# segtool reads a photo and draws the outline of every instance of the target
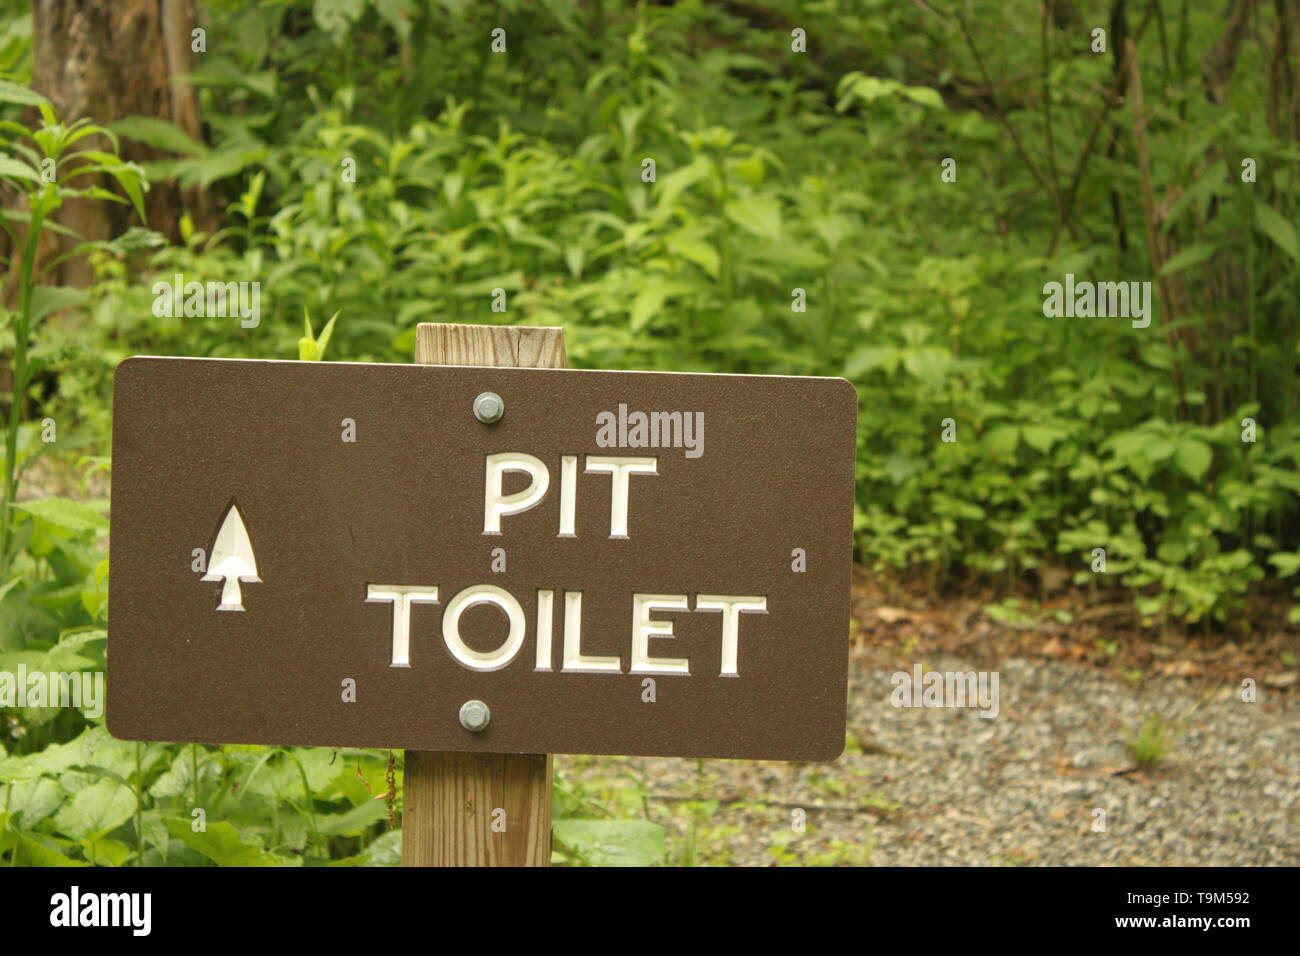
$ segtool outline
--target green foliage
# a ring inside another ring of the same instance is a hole
[[[298,342],[299,359],[303,361],[317,361],[322,360],[339,313],[335,312],[326,323],[318,337],[314,336],[309,316],[304,312],[304,336]]]
[[[0,182],[17,190],[26,208],[0,211],[0,223],[15,250],[23,250],[17,276],[18,309],[12,312],[1,307],[13,348],[13,396],[5,430],[3,495],[0,499],[0,580],[7,580],[18,548],[14,536],[30,530],[35,540],[25,542],[32,559],[49,558],[58,541],[67,536],[45,534],[47,529],[88,530],[85,516],[72,520],[68,513],[84,506],[52,503],[44,513],[29,506],[21,511],[14,507],[22,467],[39,452],[19,445],[24,407],[33,378],[42,368],[39,355],[32,362],[31,341],[36,326],[54,311],[82,304],[83,292],[39,285],[35,259],[46,219],[68,199],[95,199],[119,202],[128,201],[98,186],[74,188],[64,184],[88,175],[105,174],[114,179],[143,220],[143,183],[141,168],[121,160],[115,153],[72,146],[92,135],[104,135],[117,145],[112,133],[83,119],[64,126],[45,97],[8,81],[0,80],[0,102],[37,108],[41,122],[34,131],[12,121],[0,122]],[[101,243],[85,242],[55,262],[101,248]],[[13,224],[25,225],[25,236],[21,242]],[[25,512],[32,517],[28,524],[15,519]]]
[[[1249,315],[1220,296],[1212,312],[1138,330],[1121,320],[1047,319],[1040,286],[1068,272],[1139,277],[1151,267],[1139,245],[1114,258],[1108,203],[1086,203],[1131,173],[1131,157],[1096,156],[1087,135],[1102,103],[1058,86],[1052,93],[1052,151],[1081,157],[1075,206],[1063,214],[1004,138],[1007,128],[1042,157],[1049,144],[1044,121],[1025,113],[992,119],[879,67],[823,78],[764,31],[690,4],[642,9],[585,31],[569,6],[504,5],[509,56],[492,55],[484,39],[500,17],[458,6],[433,30],[421,5],[346,2],[213,9],[243,41],[236,52],[213,52],[197,75],[216,129],[211,146],[190,142],[157,120],[118,122],[118,132],[180,155],[149,166],[150,174],[228,191],[231,226],[154,253],[156,274],[241,276],[274,290],[270,318],[248,333],[221,319],[151,317],[147,280],[107,268],[90,306],[98,327],[115,335],[92,361],[102,382],[130,351],[204,355],[311,354],[294,331],[298,312],[349,312],[334,348],[346,360],[408,361],[418,320],[565,324],[574,365],[840,375],[853,379],[862,400],[857,528],[860,560],[881,570],[927,567],[933,577],[987,575],[1008,583],[1047,563],[1065,562],[1085,581],[1095,547],[1111,556],[1104,583],[1129,590],[1147,623],[1212,621],[1244,628],[1245,597],[1298,524],[1295,326],[1294,147],[1258,123],[1258,81],[1241,79],[1238,103],[1217,108],[1178,88],[1150,96],[1152,153],[1176,158],[1157,167],[1156,193],[1170,195],[1163,276],[1177,276],[1186,302],[1214,295],[1213,275],[1232,267],[1251,288]],[[880,18],[800,10],[829,58],[856,48],[855,30],[908,59],[921,47],[950,47],[955,71],[978,71],[958,24],[880,7]],[[976,29],[985,69],[1010,68],[1020,50]],[[1100,57],[1061,48],[1054,68],[1094,76]],[[1246,151],[1262,164],[1246,205],[1234,158]],[[962,157],[958,183],[941,182],[931,146]],[[1237,426],[1250,415],[1267,437],[1249,446]],[[1138,189],[1124,190],[1123,215],[1142,219]],[[1216,24],[1200,18],[1184,29],[1208,43]],[[956,423],[956,442],[937,440],[946,419]],[[494,289],[507,297],[507,313],[490,310]],[[704,31],[722,42],[698,49]],[[398,62],[370,57],[396,48]],[[1204,326],[1202,346],[1185,329]]]
[[[600,866],[652,866],[664,862],[664,831],[662,825],[640,820],[611,820],[562,818],[553,820],[552,838],[555,848],[556,862],[579,862],[585,865]]]
[[[1137,765],[1142,768],[1153,768],[1160,764],[1166,755],[1172,740],[1167,734],[1167,727],[1159,713],[1151,713],[1145,719],[1136,733],[1126,739],[1125,743]]]
[[[0,221],[15,250],[23,250],[16,278],[17,310],[0,308],[13,356],[13,395],[5,428],[3,493],[0,504],[0,666],[13,674],[22,663],[40,669],[77,671],[103,665],[102,654],[76,653],[103,636],[107,597],[102,542],[108,526],[105,500],[52,497],[18,501],[19,484],[27,470],[54,445],[54,421],[23,422],[31,382],[47,367],[41,350],[32,348],[34,332],[55,310],[79,306],[86,297],[81,291],[40,285],[34,259],[48,216],[69,198],[127,201],[98,187],[74,188],[65,184],[91,172],[111,175],[140,213],[144,185],[138,168],[102,151],[71,148],[89,135],[107,132],[83,119],[64,126],[43,97],[11,82],[0,81],[0,102],[36,108],[41,123],[34,131],[9,120],[0,122],[0,178],[18,191],[21,206],[5,210]],[[11,713],[6,720],[9,736],[32,750],[51,740],[65,739],[79,725],[75,715],[44,706]],[[105,244],[92,242],[79,244],[68,256],[83,255]],[[79,462],[91,477],[100,467],[96,459],[82,458]],[[29,843],[15,844],[13,852],[37,853]],[[69,440],[63,447],[75,450],[79,442]]]
[[[552,864],[575,866],[654,866],[664,864],[667,858],[666,832],[662,825],[649,819],[644,781],[625,776],[615,780],[599,778],[585,781],[557,771],[553,781],[552,808]]]
[[[387,829],[385,766],[381,754],[324,748],[210,747],[194,744],[141,744],[114,740],[99,721],[92,721],[67,743],[50,745],[35,753],[16,752],[0,761],[0,776],[15,862],[36,865],[208,865],[231,866],[396,865],[401,831]]]
[[[832,837],[827,843],[826,848],[798,854],[792,848],[793,834],[780,834],[767,849],[774,858],[777,864],[783,866],[804,866],[819,867],[852,866],[860,867],[870,865],[874,842],[867,834],[854,842]],[[815,831],[810,828],[809,835],[815,835]]]

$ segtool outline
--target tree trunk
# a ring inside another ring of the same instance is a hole
[[[171,77],[191,71],[190,33],[195,18],[191,0],[33,0],[33,87],[51,100],[62,123],[85,117],[102,126],[132,114],[170,120],[194,140],[203,140],[196,90],[191,86],[169,82]],[[95,200],[69,200],[54,218],[86,240],[111,238],[137,222],[130,206]],[[200,191],[184,197],[173,183],[154,183],[146,197],[148,226],[178,241],[179,221],[186,204],[200,229],[210,225],[211,205]],[[88,284],[92,277],[90,264],[81,257],[65,262],[51,281],[78,286]],[[138,162],[154,161],[168,154],[126,139],[122,143],[123,158]],[[61,254],[77,242],[69,237],[58,237],[41,256]],[[108,143],[81,140],[78,147],[106,149]],[[91,185],[89,177],[77,181],[80,186]]]

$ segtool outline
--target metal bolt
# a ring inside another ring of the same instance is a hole
[[[480,732],[486,728],[490,721],[490,710],[487,704],[480,700],[469,700],[462,705],[459,712],[459,719],[462,727],[471,732]]]
[[[482,423],[493,423],[498,421],[503,417],[505,410],[504,403],[500,396],[493,392],[483,392],[476,397],[473,404],[473,411],[476,418]]]

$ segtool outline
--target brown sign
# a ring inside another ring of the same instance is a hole
[[[819,760],[837,757],[844,743],[857,399],[846,380],[820,378],[139,357],[121,363],[115,377],[107,722],[114,736],[131,739],[525,753],[585,753]]]

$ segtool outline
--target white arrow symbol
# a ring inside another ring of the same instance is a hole
[[[255,558],[247,531],[237,506],[232,502],[221,525],[212,548],[207,572],[201,581],[224,581],[219,611],[244,611],[240,583],[262,583],[258,575]]]

